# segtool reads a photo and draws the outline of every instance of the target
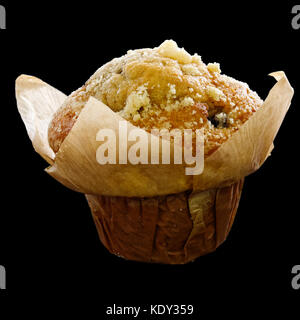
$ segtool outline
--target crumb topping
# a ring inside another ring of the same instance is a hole
[[[171,40],[167,40],[158,47],[153,49],[130,50],[124,57],[114,59],[96,71],[83,87],[72,93],[56,114],[49,128],[49,143],[56,153],[60,145],[74,123],[87,100],[92,96],[109,106],[113,111],[118,112],[121,116],[135,125],[149,131],[154,128],[179,129],[204,129],[205,143],[205,154],[208,155],[212,153],[238,129],[261,105],[262,101],[256,93],[250,90],[247,84],[222,74],[219,63],[204,63],[198,54],[191,55]]]
[[[192,58],[189,53],[188,53],[182,48],[178,47],[176,42],[172,40],[165,40],[157,49],[158,53],[162,56],[176,60],[180,63],[186,64],[192,62]]]

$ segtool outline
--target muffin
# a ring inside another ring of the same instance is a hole
[[[189,129],[194,130],[204,128],[205,156],[212,154],[226,140],[261,106],[263,102],[256,93],[250,90],[247,84],[222,74],[218,63],[210,63],[206,66],[196,53],[192,56],[183,49],[178,48],[176,43],[168,39],[157,48],[149,49],[132,50],[120,58],[114,59],[100,68],[81,88],[71,94],[57,112],[50,124],[48,134],[50,147],[56,152],[68,134],[86,103],[91,96],[101,101],[135,126],[142,128],[149,132],[153,129]]]
[[[205,64],[197,54],[191,55],[171,40],[167,40],[155,49],[129,50],[127,54],[104,65],[80,88],[67,97],[60,92],[36,78],[25,76],[17,78],[16,92],[19,110],[36,151],[51,165],[46,171],[65,186],[85,194],[101,241],[110,252],[123,258],[138,261],[172,264],[184,264],[215,250],[226,238],[232,226],[238,206],[245,177],[258,169],[269,155],[273,147],[272,143],[287,111],[294,92],[283,72],[272,74],[278,81],[264,101],[244,83],[222,74],[218,63]],[[199,175],[191,176],[185,174],[184,165],[120,164],[98,164],[95,156],[99,143],[95,138],[99,129],[109,127],[119,136],[117,126],[120,121],[126,121],[130,130],[138,127],[151,138],[153,129],[162,129],[183,131],[188,129],[193,133],[192,148],[197,147],[196,131],[201,130],[204,142],[204,171]]]

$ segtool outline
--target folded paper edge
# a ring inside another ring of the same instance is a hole
[[[51,100],[57,102],[55,106],[53,104],[53,109],[57,109],[62,103],[66,98],[67,96],[60,91],[38,78],[30,75],[22,74],[15,79],[15,93],[17,104],[17,108],[25,126],[28,135],[31,141],[36,152],[43,158],[51,165],[54,164],[55,154],[49,145],[47,136],[46,134],[42,135],[41,134],[38,129],[38,123],[40,120],[36,113],[31,105],[32,101],[26,97],[26,93],[30,91],[34,91],[39,90],[46,89],[48,94],[54,98]],[[28,111],[31,110],[30,115],[30,120],[28,117]],[[49,124],[51,120],[49,116]]]
[[[35,146],[33,139],[32,141],[35,149],[52,167],[49,167],[44,170],[67,187],[76,191],[86,193],[86,192],[77,185],[71,182],[65,177],[60,177],[59,170],[57,170],[55,163],[55,159],[50,157],[46,154],[40,151],[40,149]],[[65,98],[67,97],[62,93],[41,80],[32,76],[22,75],[17,78],[16,83],[16,96],[20,95],[21,89],[20,91],[21,84],[26,83],[29,88],[30,86],[32,90],[35,86],[40,86],[42,85],[53,89]],[[272,76],[279,82],[282,81],[286,81],[289,86],[291,90],[291,99],[294,91],[292,87],[291,87],[285,74],[283,71],[274,72],[269,75]],[[265,156],[264,160],[258,165],[260,166],[270,154],[273,148],[273,144],[269,147],[269,152]],[[215,154],[213,154],[204,161],[206,162]],[[210,187],[214,187],[223,186],[222,184],[220,185],[214,185]],[[223,144],[225,145],[231,138],[231,137]],[[196,188],[197,191],[202,189]],[[237,178],[243,178],[242,176]],[[275,85],[270,91],[276,86]],[[72,127],[71,131],[74,129]],[[186,189],[181,191],[186,191]],[[30,85],[27,84],[30,83]]]

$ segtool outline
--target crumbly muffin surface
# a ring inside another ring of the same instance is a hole
[[[236,80],[221,73],[219,64],[215,63],[204,64],[197,54],[191,55],[183,49],[178,48],[176,42],[168,40],[155,49],[148,49],[130,50],[126,55],[115,59],[101,67],[81,88],[71,94],[54,116],[48,131],[49,142],[54,152],[58,151],[61,144],[71,129],[88,99],[92,96],[101,101],[131,123],[148,131],[152,129],[204,129],[205,149],[206,156],[211,154],[239,128],[261,105],[262,101],[256,93],[250,90],[247,84]]]

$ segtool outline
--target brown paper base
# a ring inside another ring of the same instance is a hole
[[[171,264],[183,264],[215,250],[226,238],[231,228],[238,206],[243,184],[243,179],[228,187],[193,193],[189,191],[172,195],[144,198],[115,197],[107,196],[86,195],[99,236],[103,244],[110,252],[126,259],[138,261]]]

